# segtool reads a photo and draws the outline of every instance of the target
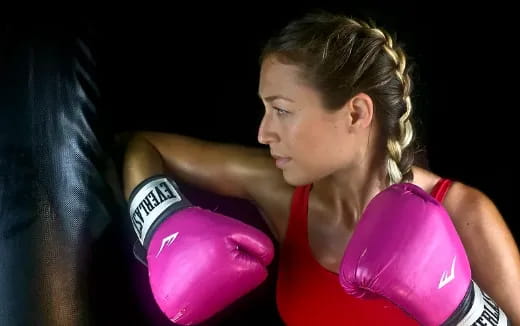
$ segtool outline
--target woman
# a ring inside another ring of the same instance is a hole
[[[125,159],[124,176],[126,197],[144,179],[155,174],[167,173],[176,178],[220,194],[247,199],[256,204],[282,248],[277,294],[277,301],[281,316],[287,324],[388,324],[411,325],[417,322],[386,300],[364,300],[351,297],[343,292],[337,280],[341,259],[355,227],[369,201],[382,190],[395,183],[410,182],[430,193],[442,203],[451,217],[468,255],[474,280],[502,309],[515,324],[520,324],[520,254],[511,233],[493,202],[479,190],[462,183],[445,179],[414,164],[415,142],[411,100],[411,85],[405,53],[386,32],[360,21],[332,14],[322,13],[309,15],[291,23],[267,44],[261,56],[259,95],[266,108],[258,133],[258,142],[268,145],[269,149],[248,148],[243,146],[214,143],[177,135],[153,132],[138,132],[129,144]]]

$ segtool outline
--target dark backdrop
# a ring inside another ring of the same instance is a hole
[[[50,25],[87,31],[98,63],[99,83],[103,101],[103,113],[112,126],[112,133],[141,130],[172,132],[218,141],[257,146],[256,135],[263,108],[257,95],[260,50],[266,39],[290,21],[315,8],[341,12],[365,19],[370,18],[397,38],[415,65],[413,103],[419,121],[418,130],[420,138],[425,146],[430,169],[441,176],[449,177],[479,188],[493,200],[518,239],[520,235],[515,223],[516,215],[513,211],[513,169],[516,165],[514,135],[517,88],[516,31],[512,9],[493,3],[454,8],[449,4],[425,4],[411,6],[399,3],[361,1],[354,3],[344,1],[331,5],[289,5],[262,3],[222,4],[212,7],[196,3],[174,4],[171,9],[141,3],[112,10],[99,9],[92,13],[76,12],[76,16],[28,17],[12,22],[18,25],[26,24],[29,29]],[[156,309],[146,285],[146,270],[133,259],[129,246],[124,219],[116,218],[96,244],[91,269],[91,303],[97,314],[96,325],[120,322],[139,325],[168,324]],[[233,325],[252,324],[256,321],[273,325],[278,322],[274,302],[274,278],[270,277],[266,287],[215,320],[214,324]]]

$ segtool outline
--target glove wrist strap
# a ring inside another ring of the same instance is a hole
[[[191,206],[192,205],[180,192],[175,182],[165,175],[155,175],[144,180],[132,191],[129,200],[130,215],[133,227],[140,243],[146,250],[154,230],[164,219],[173,213]]]
[[[459,326],[477,326],[484,325],[505,326],[510,325],[508,319],[504,313],[492,299],[487,294],[482,291],[476,283],[472,281],[469,289],[474,293],[469,298],[473,299],[470,305],[469,311],[465,314],[462,320],[455,325]]]

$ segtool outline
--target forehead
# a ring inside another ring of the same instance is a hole
[[[281,93],[286,96],[291,97],[297,97],[315,92],[311,86],[303,80],[301,68],[296,65],[283,63],[278,60],[274,57],[270,56],[263,61],[261,67],[258,93],[264,97]]]
[[[294,84],[303,84],[301,78],[301,71],[299,67],[295,65],[286,64],[282,63],[274,57],[270,56],[263,61],[261,66],[260,77],[260,91],[264,88],[277,87],[283,85],[288,86]]]

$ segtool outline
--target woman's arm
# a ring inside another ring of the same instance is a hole
[[[129,193],[137,184],[145,178],[154,174],[161,173],[171,174],[177,179],[190,183],[207,190],[223,195],[249,199],[249,186],[253,180],[264,173],[261,161],[269,157],[265,150],[236,145],[217,143],[171,133],[149,132],[136,132],[129,142],[125,154],[123,172],[125,187],[125,193]]]
[[[281,173],[275,166],[268,150],[245,146],[212,142],[176,134],[155,132],[138,132],[133,135],[127,146],[124,157],[123,174],[124,191],[127,199],[134,188],[143,180],[150,176],[157,174],[169,174],[175,179],[221,195],[241,198],[255,202],[262,211],[271,230],[277,238],[284,233],[286,227],[292,188],[286,184]]]
[[[520,326],[520,254],[514,238],[502,216],[493,202],[484,194],[475,188],[456,182],[449,191],[444,203],[453,220],[467,253],[471,267],[473,279],[485,293],[491,296],[511,320],[513,325]]]

